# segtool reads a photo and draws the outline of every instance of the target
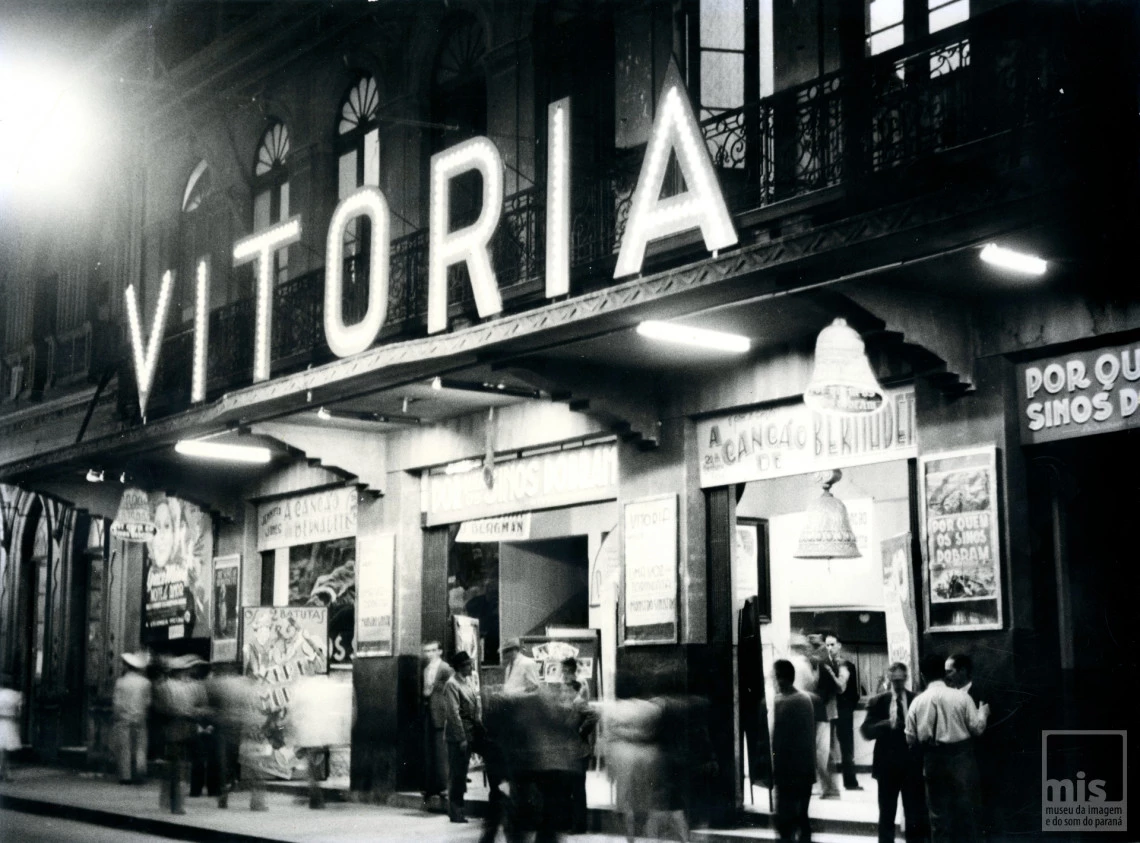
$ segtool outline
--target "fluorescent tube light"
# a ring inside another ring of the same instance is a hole
[[[233,445],[203,440],[179,440],[175,446],[175,450],[183,455],[207,459],[226,461],[264,464],[269,462],[272,455],[268,448],[259,446]]]
[[[476,469],[482,466],[482,461],[477,459],[466,459],[447,464],[444,469],[444,474],[451,475],[465,473]]]
[[[1048,265],[1046,261],[1035,256],[1015,251],[990,242],[981,249],[980,257],[983,261],[1001,268],[1020,273],[1039,276],[1045,273]]]
[[[685,326],[671,322],[653,321],[644,321],[637,326],[637,333],[643,336],[663,341],[706,349],[736,353],[748,352],[751,344],[749,338],[734,334]]]

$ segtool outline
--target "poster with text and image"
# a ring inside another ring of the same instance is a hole
[[[356,572],[356,629],[354,645],[354,656],[392,656],[394,651],[393,634],[395,547],[395,534],[386,533],[359,542]]]
[[[211,515],[195,505],[160,492],[148,493],[151,529],[143,544],[144,574],[143,641],[149,645],[184,638],[210,638],[213,630],[213,523]]]
[[[255,682],[263,721],[257,736],[265,750],[256,756],[260,773],[266,776],[288,779],[304,764],[286,738],[291,690],[301,678],[323,675],[328,671],[327,633],[328,610],[324,607],[247,607],[242,610],[243,646],[242,659],[243,673]]]
[[[219,662],[235,661],[237,657],[237,640],[239,621],[238,611],[240,590],[240,554],[215,558],[214,562],[213,593],[214,622],[213,627],[212,661]]]
[[[888,656],[888,664],[899,662],[907,665],[912,689],[918,685],[918,652],[916,607],[912,573],[911,533],[904,533],[884,540],[880,543]]]
[[[678,530],[676,495],[665,495],[625,503],[623,527],[624,555],[624,613],[625,639],[627,643],[674,642],[678,632],[677,603]]]
[[[1000,545],[999,514],[995,447],[922,456],[920,473],[925,559],[925,586],[931,629],[1000,628],[1001,618]]]
[[[334,667],[350,667],[354,651],[356,588],[356,540],[354,536],[289,547],[289,606],[324,607],[328,609],[328,653],[330,665]]]

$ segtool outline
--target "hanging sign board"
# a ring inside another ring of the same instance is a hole
[[[354,647],[354,656],[392,656],[394,651],[393,636],[394,579],[395,563],[395,534],[385,533],[357,543],[356,586],[356,605],[355,609],[356,629]]]
[[[122,495],[117,514],[110,528],[112,537],[127,541],[138,542],[148,541],[155,533],[155,526],[152,519],[151,504],[148,494],[143,490],[135,488],[127,488]]]
[[[625,639],[627,644],[675,642],[678,630],[677,595],[678,535],[677,496],[673,494],[634,501],[625,504],[623,528],[624,538],[624,611]]]
[[[1021,439],[1025,445],[1140,427],[1140,342],[1049,358],[1020,365],[1018,369],[1018,387]]]
[[[530,539],[531,512],[463,522],[454,541],[468,543],[524,541]]]
[[[875,413],[852,417],[833,417],[814,412],[801,402],[797,404],[718,415],[697,422],[700,486],[706,488],[912,457],[917,455],[914,387],[908,386],[886,391],[882,407]]]
[[[617,445],[609,443],[590,445],[497,463],[493,469],[492,483],[487,485],[482,468],[458,474],[430,474],[423,484],[422,509],[426,526],[485,518],[519,512],[613,499],[617,497]]]
[[[925,584],[930,631],[1001,628],[1001,579],[998,490],[995,447],[923,455],[920,461],[920,503],[922,515]]]
[[[265,503],[258,506],[258,551],[302,545],[355,536],[357,511],[357,490],[353,487],[343,487]]]

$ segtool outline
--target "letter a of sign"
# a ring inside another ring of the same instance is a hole
[[[738,239],[706,147],[678,70],[671,61],[667,71],[646,153],[632,200],[629,219],[615,268],[614,278],[640,273],[647,244],[651,241],[700,227],[707,250],[712,251],[734,245]],[[684,193],[660,199],[671,151],[675,154],[687,188]]]
[[[141,321],[135,289],[132,284],[125,289],[126,306],[135,367],[140,414],[145,422],[148,399],[164,335],[166,316],[173,285],[173,272],[168,270],[163,275],[149,340],[145,345],[142,334]]]

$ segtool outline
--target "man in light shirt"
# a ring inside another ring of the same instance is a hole
[[[537,664],[535,660],[521,653],[521,643],[519,638],[510,638],[500,648],[503,661],[504,674],[503,693],[507,694],[537,692],[541,686]]]
[[[980,840],[981,798],[978,770],[972,740],[984,732],[989,715],[989,707],[985,702],[976,707],[966,692],[946,686],[945,680],[945,658],[938,654],[930,654],[922,659],[921,670],[928,687],[914,699],[906,715],[906,738],[909,746],[922,746],[925,786],[933,841]]]

